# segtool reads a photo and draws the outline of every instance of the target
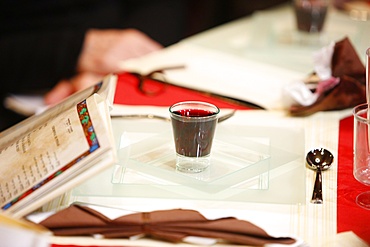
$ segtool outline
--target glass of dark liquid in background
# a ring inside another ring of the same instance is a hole
[[[187,101],[185,102],[180,102],[173,105],[169,108],[171,119],[176,152],[176,169],[181,172],[194,173],[201,172],[208,168],[210,164],[210,157],[213,140],[218,119],[219,108],[216,106],[205,102],[193,101]]]
[[[306,41],[309,43],[314,41],[319,42],[318,38],[319,38],[321,32],[322,32],[327,14],[329,4],[329,0],[293,0],[293,4],[297,28],[301,36],[301,39],[307,39]],[[302,40],[303,43],[305,40]]]

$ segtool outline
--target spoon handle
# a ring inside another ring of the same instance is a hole
[[[316,176],[313,193],[311,201],[311,203],[317,204],[321,204],[323,203],[322,190],[322,176],[321,169],[318,167],[316,171]]]

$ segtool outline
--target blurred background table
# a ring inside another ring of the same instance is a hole
[[[238,20],[212,29],[184,40],[186,42],[220,51],[240,57],[278,66],[290,69],[304,73],[310,73],[313,66],[312,53],[331,42],[339,41],[345,37],[349,37],[360,57],[365,61],[365,51],[369,47],[370,25],[370,21],[360,21],[352,19],[347,12],[337,10],[333,7],[329,8],[321,39],[321,43],[313,45],[307,45],[299,41],[297,36],[295,18],[293,10],[291,6],[286,4],[279,7],[268,10],[257,12],[249,17],[242,18]]]

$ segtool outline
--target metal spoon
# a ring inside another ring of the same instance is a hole
[[[311,201],[311,203],[317,204],[321,204],[323,203],[322,192],[322,176],[321,171],[328,169],[331,165],[333,161],[333,156],[331,152],[323,148],[317,148],[308,152],[306,158],[307,163],[309,168],[316,170],[316,176],[313,193]]]

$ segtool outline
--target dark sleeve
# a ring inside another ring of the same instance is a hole
[[[0,37],[0,52],[1,56],[0,63],[1,80],[0,87],[1,92],[20,92],[30,90],[37,90],[50,88],[57,83],[60,79],[72,76],[75,72],[77,60],[83,43],[85,30],[61,30],[57,31],[28,32],[26,31],[4,37]]]

